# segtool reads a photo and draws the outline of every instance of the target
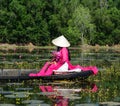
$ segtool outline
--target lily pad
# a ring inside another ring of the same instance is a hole
[[[5,97],[10,98],[25,98],[29,96],[29,93],[25,92],[16,92],[11,95],[5,95]]]
[[[24,95],[20,94],[22,95],[5,95],[5,97],[10,98],[26,98],[28,96]]]
[[[56,95],[56,92],[41,92],[36,94],[41,95],[46,95],[47,96],[52,95]]]
[[[21,103],[28,104],[39,104],[43,102],[44,101],[38,100],[26,100]]]
[[[108,105],[113,106],[120,106],[120,103],[119,102],[115,102],[110,101],[106,102],[99,103],[102,105],[107,105],[110,106]]]
[[[25,106],[52,106],[48,104],[38,104],[40,105],[36,104],[29,104]]]
[[[13,104],[0,104],[0,106],[16,106]]]
[[[7,95],[13,94],[15,92],[11,91],[0,91],[0,94]]]
[[[17,91],[28,91],[33,90],[33,88],[16,88]]]
[[[7,83],[7,85],[11,86],[12,85],[22,85],[22,83]]]
[[[77,104],[74,106],[96,106],[96,104]]]

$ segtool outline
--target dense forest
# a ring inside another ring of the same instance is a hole
[[[43,46],[47,45],[51,45],[51,39],[55,38],[61,35],[63,35],[67,37],[73,46],[83,44],[96,45],[94,44],[105,45],[111,45],[120,44],[120,0],[0,0],[0,43],[19,44],[26,44],[30,42],[34,44],[35,45]]]

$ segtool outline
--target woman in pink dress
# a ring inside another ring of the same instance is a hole
[[[56,47],[57,45],[57,51],[56,51],[52,53],[54,57],[52,61],[53,62],[46,62],[42,69],[37,73],[36,74],[32,73],[29,74],[29,76],[49,76],[53,74],[53,70],[57,70],[58,69],[65,63],[69,64],[68,65],[68,70],[79,69],[83,71],[92,70],[94,74],[97,74],[98,70],[96,66],[93,66],[83,67],[79,65],[72,65],[70,62],[70,56],[68,48],[70,45],[69,41],[62,35],[63,36],[59,36],[58,38],[52,40],[52,42]]]
[[[52,40],[52,42],[56,47],[57,45],[57,51],[55,51],[52,53],[53,57],[52,61],[50,62],[46,62],[44,66],[42,68],[38,73],[30,73],[29,76],[48,76],[53,74],[53,70],[56,70],[65,63],[65,61],[69,60],[68,59],[68,55],[66,55],[66,52],[65,54],[63,48],[66,48],[70,46],[70,44],[66,38],[62,35],[63,36],[61,36],[57,38]]]

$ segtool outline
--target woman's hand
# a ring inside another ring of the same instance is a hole
[[[61,53],[57,51],[53,51],[52,53],[53,57],[60,57],[61,55]]]
[[[49,64],[56,64],[56,61],[51,61],[53,62],[49,62]]]
[[[52,61],[54,62],[51,62],[51,64],[56,64],[56,61]]]

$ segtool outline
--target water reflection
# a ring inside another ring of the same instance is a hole
[[[88,82],[79,83],[75,82],[70,83],[70,82],[65,83],[61,82],[55,82],[48,84],[50,83],[40,84],[38,83],[34,84],[34,85],[29,82],[28,86],[26,82],[25,86],[23,83],[7,83],[3,85],[0,86],[0,104],[1,102],[0,106],[4,106],[6,104],[12,104],[28,106],[62,106],[69,106],[74,101],[79,101],[83,98],[80,92],[97,92],[98,90],[98,86],[97,88],[96,84]],[[4,105],[2,104],[3,102],[4,104]]]
[[[80,88],[71,87],[71,88],[59,86],[55,86],[47,85],[43,86],[45,85],[40,85],[39,87],[42,93],[42,95],[46,95],[50,100],[51,98],[53,102],[53,106],[69,106],[69,101],[74,100],[78,100],[76,99],[80,100],[82,98],[80,94],[79,96],[79,92],[97,92],[98,88],[96,85],[97,84],[91,83],[87,83],[87,85],[83,84],[82,83]]]
[[[24,82],[16,82],[18,83],[12,82],[14,83],[8,82],[4,83],[0,82],[0,106],[5,106],[3,105],[7,104],[7,106],[13,105],[28,106],[69,106],[109,106],[110,102],[112,105],[110,106],[118,106],[120,105],[119,88],[119,83],[118,85],[114,83],[110,82],[95,82],[97,83],[86,81],[75,81],[77,82],[71,81],[59,81],[49,82],[31,81],[28,81]],[[111,84],[111,89],[110,87]]]

